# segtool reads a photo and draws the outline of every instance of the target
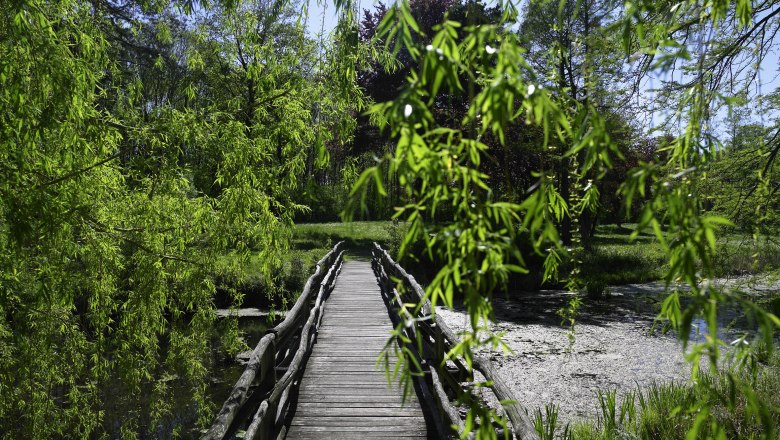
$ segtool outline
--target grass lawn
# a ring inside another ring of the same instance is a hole
[[[666,258],[662,248],[650,231],[639,234],[633,241],[629,239],[636,225],[625,225],[621,227],[614,225],[604,225],[598,227],[593,240],[593,250],[583,258],[583,275],[589,279],[597,279],[608,285],[632,283],[640,283],[654,281],[662,278],[666,269]]]
[[[312,223],[296,225],[293,239],[292,248],[299,251],[322,250],[329,249],[340,241],[344,241],[347,248],[356,253],[369,252],[373,242],[377,242],[384,246],[388,245],[396,232],[393,230],[401,228],[388,221],[368,221],[364,222],[338,223]]]
[[[583,273],[587,279],[598,280],[608,285],[649,282],[662,279],[668,268],[664,251],[651,231],[642,232],[633,241],[629,238],[636,225],[619,226],[613,225],[603,225],[598,227],[593,243],[593,250],[583,258]],[[723,234],[718,238],[716,254],[713,263],[716,276],[742,275],[762,273],[780,268],[780,246],[765,237],[755,243],[749,234],[732,232]]]
[[[372,242],[378,242],[394,254],[401,240],[404,229],[403,225],[387,221],[344,223],[317,223],[299,224],[295,226],[290,250],[282,256],[282,261],[272,280],[262,280],[259,274],[259,256],[251,255],[241,270],[244,281],[230,284],[251,297],[265,296],[284,297],[283,303],[288,304],[296,297],[317,262],[339,241],[344,241],[350,257],[369,258]],[[622,226],[610,225],[599,226],[593,242],[593,250],[583,257],[582,273],[586,281],[606,285],[649,282],[662,279],[667,268],[665,254],[652,233],[648,230],[629,240],[635,225],[627,224]],[[758,273],[780,267],[780,246],[768,240],[762,240],[757,246],[747,234],[730,233],[719,239],[715,267],[717,276]]]
[[[598,227],[593,243],[593,250],[583,257],[583,274],[589,279],[597,280],[607,285],[650,282],[662,279],[668,268],[664,251],[650,230],[641,232],[634,240],[629,239],[636,224],[604,225]],[[313,223],[296,225],[286,269],[291,261],[302,261],[307,270],[311,270],[316,262],[339,241],[345,241],[351,255],[364,257],[369,256],[371,245],[375,241],[394,252],[401,240],[404,228],[389,221],[374,221],[368,222],[336,223]],[[714,263],[716,276],[754,274],[780,268],[780,246],[764,238],[756,245],[750,235],[742,233],[726,233],[719,238],[717,253]]]

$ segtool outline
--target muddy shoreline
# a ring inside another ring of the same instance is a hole
[[[549,403],[560,405],[559,426],[585,419],[593,420],[600,415],[598,391],[616,390],[618,396],[650,386],[655,383],[684,382],[690,379],[690,366],[685,362],[682,344],[674,334],[664,334],[655,319],[662,299],[663,285],[659,283],[610,287],[610,297],[599,300],[584,299],[571,339],[571,329],[563,324],[557,311],[566,306],[573,294],[562,291],[545,291],[513,294],[508,298],[494,298],[495,323],[491,324],[492,331],[501,332],[512,353],[491,352],[491,359],[525,408],[533,412]],[[469,324],[463,307],[456,306],[454,311],[439,307],[437,311],[456,332],[464,330]],[[732,279],[718,282],[747,291],[757,286],[748,280]],[[761,288],[753,290],[775,289],[775,283],[761,283]]]

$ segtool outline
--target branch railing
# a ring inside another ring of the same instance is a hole
[[[320,324],[325,300],[331,291],[343,261],[343,242],[339,242],[317,263],[315,271],[308,279],[297,301],[287,313],[283,321],[267,331],[254,348],[247,366],[207,432],[201,440],[222,440],[231,433],[245,427],[244,439],[259,439],[284,438],[285,432],[284,420],[288,409],[290,388],[300,377],[312,349],[315,334]],[[249,420],[248,426],[237,426]],[[277,378],[277,374],[283,371],[282,377]]]
[[[445,421],[450,428],[444,431],[451,436],[459,436],[463,433],[465,426],[459,412],[452,402],[466,393],[461,384],[465,380],[474,381],[461,359],[452,358],[445,362],[446,355],[460,340],[439,315],[435,314],[422,288],[412,275],[408,274],[380,245],[374,242],[372,265],[386,299],[393,303],[397,320],[402,320],[400,314],[410,314],[406,318],[417,322],[417,326],[404,326],[405,335],[411,342],[408,347],[423,368],[426,381],[420,384],[423,389],[429,380],[431,384],[426,392],[432,396],[435,404],[432,408],[438,418]],[[512,426],[512,433],[518,440],[539,440],[538,435],[524,408],[519,404],[511,389],[499,374],[487,357],[475,353],[472,359],[472,367],[485,377],[493,393],[502,406]],[[402,304],[423,302],[415,317],[411,315],[412,310],[402,307]],[[398,288],[402,284],[404,288]]]

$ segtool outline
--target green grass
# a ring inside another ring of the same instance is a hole
[[[372,242],[378,242],[395,255],[404,233],[404,224],[387,221],[372,221],[368,222],[299,224],[295,226],[290,250],[283,255],[279,268],[275,270],[274,280],[264,280],[259,276],[260,261],[256,254],[252,255],[226,284],[253,298],[260,296],[282,298],[282,307],[295,299],[317,261],[324,256],[338,241],[344,241],[350,257],[369,258]],[[594,238],[592,251],[584,255],[582,262],[582,273],[587,286],[600,286],[649,282],[662,279],[667,268],[665,254],[651,232],[643,232],[631,241],[630,236],[635,225],[603,225],[598,228]],[[780,267],[780,247],[765,239],[758,247],[754,245],[751,237],[743,234],[729,234],[719,240],[715,266],[717,276],[756,273]]]
[[[393,223],[388,221],[367,221],[365,222],[337,223],[313,223],[296,225],[293,240],[292,247],[297,250],[324,249],[329,249],[339,241],[345,241],[345,245],[351,250],[359,252],[363,250],[370,251],[371,244],[376,241],[383,245],[388,245],[393,237]]]
[[[393,252],[397,247],[403,232],[403,225],[387,221],[381,222],[368,222],[299,224],[294,227],[290,250],[281,255],[279,266],[273,270],[273,279],[263,279],[261,272],[262,263],[258,253],[250,254],[248,258],[242,261],[238,255],[225,256],[228,260],[232,259],[236,269],[222,281],[226,288],[234,288],[245,296],[244,306],[274,307],[284,309],[290,306],[299,295],[308,277],[312,273],[317,262],[340,241],[344,241],[349,256],[368,257],[373,242],[378,242]]]
[[[582,273],[590,280],[598,280],[606,284],[613,284],[640,283],[654,281],[662,278],[666,269],[666,259],[663,249],[652,234],[647,232],[640,233],[634,240],[629,239],[635,225],[630,228],[621,228],[614,225],[605,225],[599,227],[593,239],[593,250],[584,256]]]
[[[630,236],[636,225],[627,225],[620,227],[613,225],[598,226],[597,232],[593,240],[593,249],[583,257],[583,267],[582,272],[588,281],[595,281],[609,285],[650,282],[662,279],[668,268],[664,251],[650,231],[644,231],[631,241]],[[767,239],[761,239],[756,243],[749,234],[731,232],[723,235],[719,238],[713,266],[716,276],[742,275],[762,273],[780,268],[780,246]]]
[[[780,356],[775,355],[760,370],[756,380],[750,388],[750,392],[755,393],[757,398],[769,407],[768,418],[762,421],[748,409],[746,395],[742,389],[733,387],[725,375],[715,377],[703,374],[697,384],[670,383],[653,385],[646,389],[633,391],[618,397],[615,392],[601,392],[597,395],[601,414],[594,420],[579,421],[567,426],[557,426],[558,413],[557,406],[550,404],[536,411],[534,420],[537,431],[544,440],[560,439],[593,440],[632,439],[674,440],[682,438],[693,426],[696,416],[697,402],[708,402],[712,404],[711,413],[699,438],[711,438],[709,422],[714,417],[725,430],[727,439],[752,439],[765,438],[767,421],[773,427],[780,426]],[[748,373],[737,373],[741,380],[748,381]],[[732,407],[724,404],[730,400],[734,403]],[[734,399],[727,399],[731,393]]]
[[[719,240],[717,252],[714,263],[717,276],[754,274],[773,271],[780,268],[780,246],[772,240],[764,237],[754,242],[752,237],[745,234],[729,234]]]
[[[593,249],[583,257],[583,270],[586,280],[611,285],[652,282],[663,278],[668,268],[665,253],[651,231],[643,231],[633,241],[630,237],[636,225],[627,224],[620,227],[613,225],[600,225],[593,240]],[[343,240],[353,255],[368,255],[371,245],[375,240],[395,254],[403,234],[403,224],[396,225],[388,221],[368,222],[304,224],[296,225],[292,246],[291,259],[303,259],[309,268],[336,243]],[[780,268],[780,246],[765,239],[756,246],[749,235],[740,233],[729,233],[719,239],[716,257],[714,262],[715,274],[719,276],[753,274]]]

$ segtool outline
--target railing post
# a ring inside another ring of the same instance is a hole
[[[401,278],[404,284],[408,284],[419,301],[424,302],[421,311],[423,317],[434,317],[430,327],[434,334],[435,354],[437,365],[431,365],[433,385],[443,377],[450,387],[457,393],[463,392],[456,379],[452,377],[444,366],[439,374],[435,371],[447,345],[454,346],[458,344],[458,338],[442,319],[439,315],[435,315],[422,289],[413,277],[406,272],[398,263],[392,260],[386,252],[375,242],[375,256],[379,266],[389,266],[377,273],[384,272],[388,278],[392,272]],[[480,371],[491,384],[491,388],[495,396],[501,401],[511,401],[516,403],[505,403],[503,406],[513,426],[514,434],[523,439],[538,440],[539,437],[535,431],[533,425],[524,410],[513,397],[511,388],[504,382],[488,359],[481,356],[474,356],[474,369],[470,371],[464,367],[457,359],[452,359],[460,371],[466,371],[470,373],[469,381],[473,381],[473,370]],[[436,397],[442,399],[441,405],[449,406],[449,402],[443,400],[448,398],[443,388],[434,390]],[[455,416],[454,412],[446,410],[444,412]]]
[[[276,341],[275,339],[271,341],[269,348],[264,353],[260,363],[260,381],[258,385],[263,392],[272,389],[276,381],[276,370],[275,366],[276,356]]]

